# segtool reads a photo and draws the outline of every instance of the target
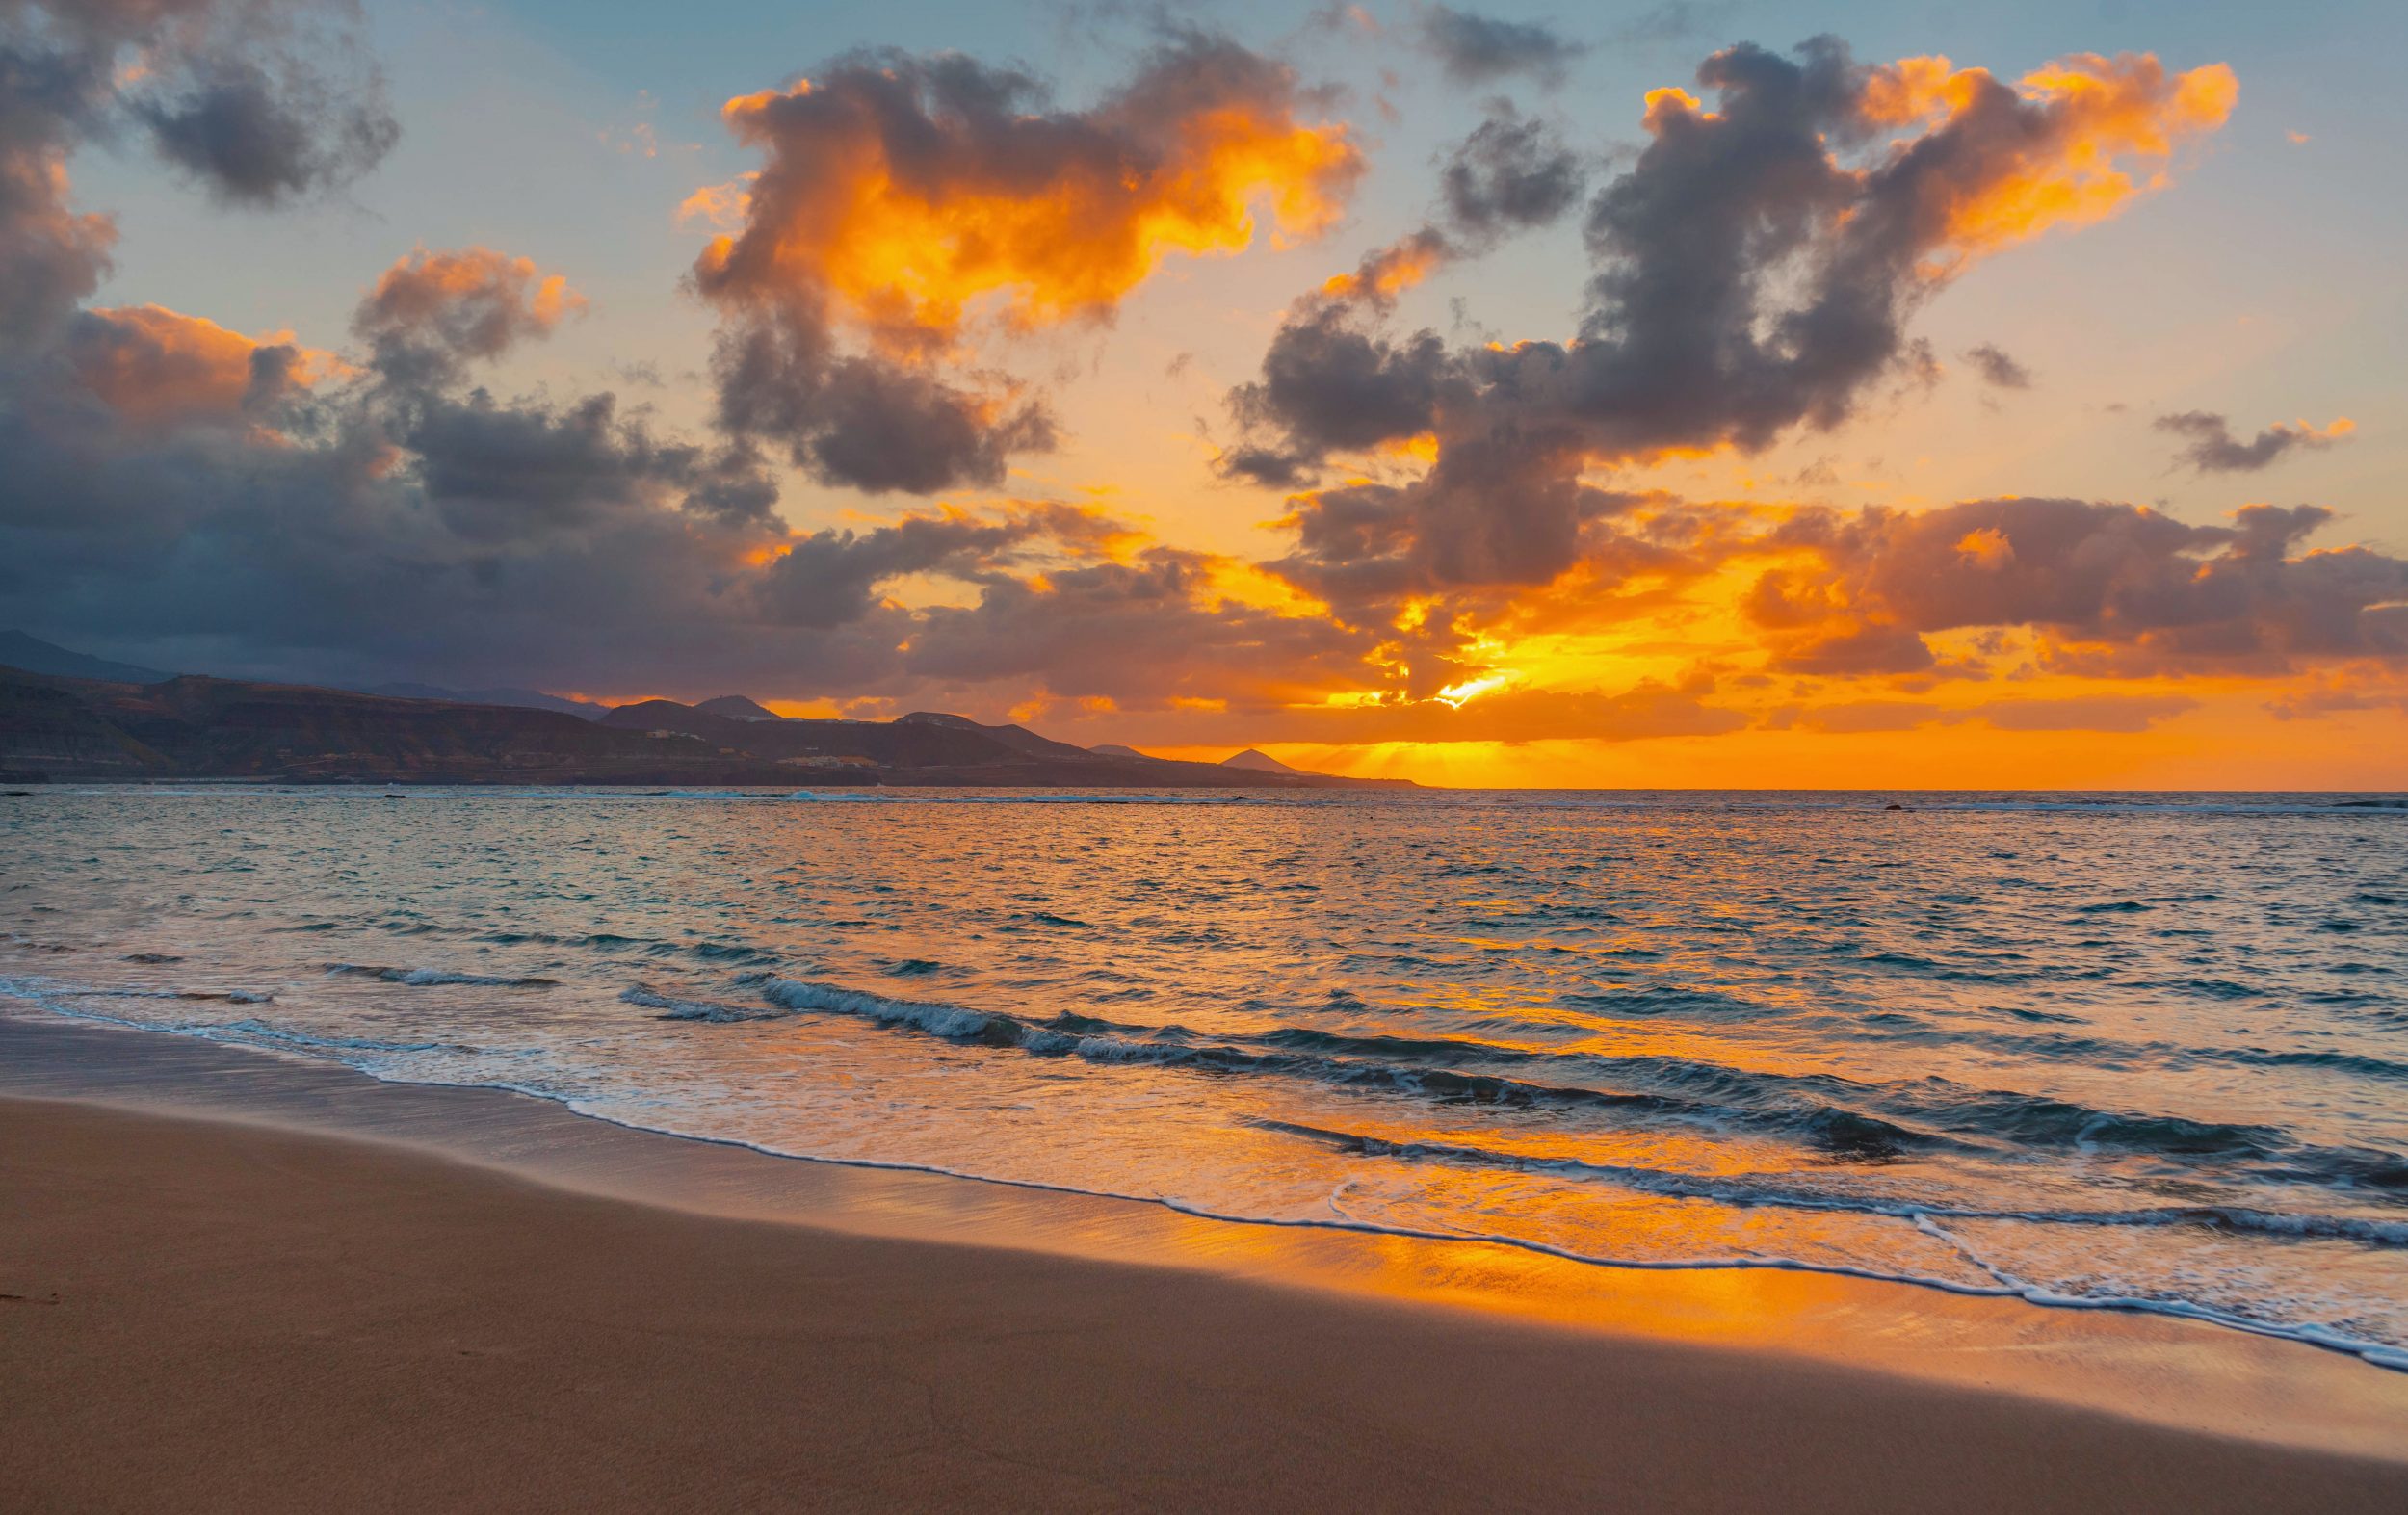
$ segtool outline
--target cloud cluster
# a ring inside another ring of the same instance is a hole
[[[42,344],[107,272],[117,231],[111,218],[72,208],[65,161],[81,143],[134,133],[217,199],[264,207],[336,188],[373,168],[399,138],[376,68],[360,49],[355,8],[308,0],[10,0],[0,7],[0,344]]]
[[[2010,85],[1933,60],[1867,68],[1827,41],[1787,58],[1737,47],[1700,72],[1715,108],[1676,90],[1649,100],[1646,148],[1610,178],[1547,121],[1499,106],[1437,164],[1426,222],[1296,303],[1236,406],[1247,431],[1223,467],[1293,486],[1278,555],[1257,563],[1165,543],[1093,510],[1035,500],[929,508],[803,534],[777,519],[771,448],[832,483],[916,493],[1002,480],[1008,460],[1053,438],[1041,400],[972,357],[983,334],[1107,319],[1163,261],[1324,228],[1362,170],[1353,139],[1283,66],[1223,41],[1178,36],[1093,108],[1058,110],[1028,78],[952,56],[859,55],[727,109],[763,167],[711,202],[729,222],[692,278],[720,320],[719,431],[697,441],[612,394],[497,395],[488,368],[583,308],[565,275],[491,248],[415,248],[367,283],[340,353],[149,305],[92,306],[115,227],[70,202],[68,156],[101,131],[137,133],[218,197],[254,207],[320,191],[370,160],[353,98],[320,93],[345,57],[303,0],[0,0],[0,616],[178,666],[326,680],[536,684],[612,694],[747,690],[768,697],[1147,713],[1155,736],[1335,743],[1664,739],[1783,724],[1839,731],[1979,721],[2001,729],[2137,729],[2190,708],[2183,693],[1984,698],[1941,709],[1900,692],[2028,671],[2116,679],[2314,668],[2318,708],[2345,708],[2408,666],[2408,562],[2368,548],[2312,549],[2324,510],[2253,506],[2213,526],[2113,502],[1999,498],[1919,512],[1729,505],[1614,486],[1612,466],[1836,423],[1910,352],[1913,309],[1979,258],[2049,227],[2094,220],[2159,181],[2180,144],[2222,120],[2230,75],[2081,57]],[[1593,260],[1583,323],[1568,340],[1477,347],[1393,327],[1403,292],[1437,269],[1578,213]],[[1594,637],[1605,627],[1683,652],[1614,689],[1566,687],[1561,668],[1513,666],[1516,638]],[[2249,442],[2199,416],[2167,418],[2207,468],[2252,467],[2343,432],[2278,427]],[[208,106],[227,38],[274,40],[248,57],[275,112]],[[1986,346],[1965,355],[1992,385],[2029,380],[2012,356]]]
[[[1926,634],[1985,627],[2027,628],[2041,635],[2044,657],[2060,669],[2126,676],[2220,669],[2283,671],[2299,660],[2408,657],[2408,630],[2395,609],[2408,592],[2408,562],[2363,547],[2304,551],[2302,541],[2332,518],[2322,508],[2249,506],[2222,526],[2191,526],[2143,507],[2063,499],[2013,498],[1964,503],[1924,512],[1806,510],[1768,534],[1764,547],[1802,552],[1805,562],[1766,570],[1744,603],[1749,619],[1766,633],[1774,669],[1823,674],[1909,673],[1934,666]]]
[[[1589,202],[1584,231],[1595,265],[1579,331],[1572,339],[1468,347],[1386,330],[1377,301],[1308,297],[1272,340],[1262,379],[1231,396],[1246,434],[1228,465],[1258,480],[1294,486],[1338,455],[1425,441],[1435,457],[1423,478],[1402,487],[1351,485],[1301,495],[1292,506],[1300,539],[1290,569],[1321,589],[1349,584],[1386,596],[1465,586],[1533,588],[1572,569],[1610,497],[1584,482],[1584,471],[1701,449],[1763,447],[1795,427],[1831,428],[1848,417],[1863,393],[1913,352],[1905,327],[1918,306],[1984,255],[2055,227],[2096,222],[2160,181],[2180,144],[2221,124],[2235,100],[2233,75],[2219,65],[2176,75],[2151,57],[2077,55],[2011,84],[1934,58],[1869,67],[1824,38],[1785,58],[1746,44],[1714,54],[1697,72],[1714,106],[1675,88],[1648,95],[1645,148]]]
[[[724,318],[718,362],[720,420],[733,433],[787,447],[798,463],[828,483],[915,493],[1001,482],[1008,457],[1052,446],[1055,425],[1041,403],[1003,377],[961,371],[965,342],[982,312],[1016,328],[1104,319],[1168,255],[1234,252],[1251,244],[1265,220],[1286,236],[1314,236],[1337,217],[1364,167],[1344,125],[1305,119],[1313,102],[1288,67],[1223,39],[1186,33],[1158,47],[1125,87],[1086,111],[1053,109],[1034,79],[954,54],[855,53],[790,88],[735,98],[722,113],[731,131],[765,159],[744,183],[708,192],[712,204],[742,216],[742,228],[714,240],[695,262],[692,282]]]
[[[862,529],[789,532],[753,439],[797,440],[829,475],[921,488],[1000,474],[1000,457],[1033,436],[984,413],[952,434],[941,424],[954,390],[938,363],[989,299],[1020,324],[1101,317],[1165,255],[1243,247],[1260,219],[1303,235],[1333,215],[1360,166],[1343,129],[1301,121],[1308,100],[1283,68],[1228,45],[1186,38],[1157,53],[1130,89],[1089,113],[1043,113],[1029,83],[957,59],[853,61],[813,86],[740,103],[732,114],[772,151],[744,232],[708,256],[698,282],[728,314],[731,353],[851,340],[857,351],[800,353],[821,393],[729,391],[741,423],[716,443],[667,435],[610,393],[509,400],[481,387],[482,366],[549,333],[583,302],[562,275],[493,248],[414,249],[363,291],[345,355],[312,351],[282,332],[255,338],[162,307],[82,308],[103,274],[114,226],[70,205],[65,163],[75,147],[154,96],[115,85],[136,48],[163,79],[211,79],[216,39],[303,35],[310,17],[299,0],[131,0],[84,8],[0,8],[0,598],[11,617],[64,637],[150,644],[168,664],[334,681],[418,676],[611,689],[746,683],[781,695],[904,696],[938,678],[1059,683],[1141,703],[1191,686],[1345,687],[1351,675],[1296,671],[1361,656],[1363,640],[1308,616],[1242,604],[1221,581],[1243,566],[1160,546],[1088,511],[1045,503],[919,513]],[[246,204],[273,198],[192,138],[214,108],[159,109],[184,164]],[[269,48],[256,62],[297,110],[324,76]],[[915,611],[889,597],[893,586],[932,578],[966,588],[968,601]],[[772,223],[834,205],[853,217],[813,249]],[[339,109],[301,132],[325,166],[356,135]],[[881,235],[895,260],[882,275],[859,260]],[[1140,644],[1159,654],[1152,673],[1114,652]],[[753,421],[807,405],[783,430]]]
[[[375,367],[392,382],[412,387],[438,386],[458,380],[470,361],[495,358],[521,341],[549,335],[564,314],[585,309],[586,298],[568,288],[564,274],[541,274],[531,258],[510,256],[482,247],[433,253],[421,247],[387,270],[356,308],[353,332],[370,347]]]

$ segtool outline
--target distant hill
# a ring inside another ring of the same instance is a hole
[[[50,676],[148,686],[165,683],[179,675],[98,658],[49,643],[20,631],[0,631],[0,666]],[[592,719],[606,714],[611,707],[522,688],[494,688],[464,691],[420,683],[395,682],[357,689],[355,692],[385,697],[554,711]]]
[[[1220,766],[1252,771],[1284,774],[1301,774],[1305,771],[1283,763],[1254,748],[1249,748],[1222,760]]]
[[[301,781],[780,787],[875,785],[1094,788],[1353,788],[1375,782],[1139,757],[1102,756],[1013,725],[988,726],[955,715],[919,713],[887,722],[824,719],[741,719],[664,699],[612,709],[598,718],[502,704],[408,698],[319,688],[181,676],[144,687],[0,668],[0,769],[13,776],[76,778],[217,777]]]
[[[142,687],[17,672],[0,669],[0,770],[57,777],[197,777],[447,782],[668,782],[683,776],[705,751],[690,741],[674,746],[562,713],[488,704],[409,699],[318,688],[184,676]]]
[[[692,708],[737,720],[754,721],[779,720],[785,718],[746,696],[735,694],[728,694],[702,701]]]
[[[43,640],[19,630],[0,631],[0,666],[54,676],[140,685],[157,684],[171,679],[173,674],[79,653]]]
[[[979,734],[1012,750],[1031,757],[1058,759],[1076,762],[1090,759],[1092,755],[1088,749],[1045,738],[1017,725],[984,725],[958,715],[916,712],[897,718],[897,725],[926,725]]]
[[[443,701],[553,711],[596,720],[608,713],[612,706],[565,697],[532,689],[505,688],[463,691],[417,683],[389,683],[367,688],[360,692],[388,697]]]
[[[1128,746],[1112,744],[1106,744],[1089,746],[1086,750],[1098,756],[1132,759],[1146,759],[1147,755]]]

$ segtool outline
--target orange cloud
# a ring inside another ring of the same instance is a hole
[[[2238,82],[2231,67],[2217,63],[2174,75],[2152,54],[2072,55],[2029,73],[2009,92],[1984,68],[1955,69],[1945,56],[1910,59],[1870,70],[1859,111],[1872,127],[1914,128],[1916,135],[1895,150],[1908,154],[1919,140],[1953,128],[1982,143],[1987,150],[1979,172],[1951,183],[1942,204],[1943,233],[1924,267],[1933,274],[1952,274],[1978,257],[2061,226],[2078,226],[2108,218],[2133,197],[2166,183],[2165,167],[2181,144],[2223,126],[2238,97]],[[1983,129],[1994,117],[2001,129]]]
[[[490,324],[522,326],[546,333],[566,314],[585,310],[586,297],[568,288],[564,274],[542,274],[531,258],[511,256],[481,246],[461,249],[432,252],[422,247],[398,261],[381,275],[365,301],[368,308],[398,322],[432,319],[439,313],[470,308]]]
[[[78,381],[130,422],[146,427],[162,427],[198,419],[237,417],[247,408],[294,387],[306,387],[349,371],[331,353],[299,347],[290,329],[256,338],[157,305],[92,309],[81,316],[67,345],[67,361]]]
[[[1236,253],[1267,227],[1276,239],[1316,235],[1338,217],[1364,165],[1345,124],[1304,119],[1307,102],[1290,68],[1231,43],[1191,35],[1156,50],[1129,86],[1088,111],[1052,111],[1034,80],[955,55],[852,57],[801,85],[735,97],[722,110],[731,132],[766,157],[757,174],[689,197],[686,216],[742,219],[741,229],[712,240],[694,264],[693,286],[725,316],[716,359],[721,427],[751,441],[778,443],[822,482],[877,492],[1001,485],[1011,457],[1052,449],[1057,428],[1041,394],[962,361],[974,324],[990,315],[1014,330],[1106,317],[1170,256]]]
[[[1426,231],[1372,252],[1355,272],[1334,275],[1324,282],[1322,293],[1332,300],[1369,299],[1384,302],[1422,283],[1448,261],[1449,249],[1443,240]]]
[[[682,226],[701,222],[725,231],[740,228],[748,217],[751,204],[750,185],[760,176],[752,170],[724,183],[701,187],[681,201],[675,214],[676,222]]]
[[[696,283],[711,295],[823,293],[848,317],[897,345],[954,338],[975,300],[995,297],[1007,322],[1026,327],[1107,313],[1173,254],[1234,253],[1253,244],[1265,220],[1279,237],[1312,237],[1338,218],[1363,163],[1344,124],[1301,121],[1285,72],[1244,54],[1252,68],[1228,68],[1225,49],[1207,69],[1184,52],[1160,65],[1177,76],[1139,84],[1090,113],[1042,114],[1001,108],[990,91],[969,89],[950,68],[899,59],[882,69],[846,64],[822,81],[731,98],[721,113],[732,134],[770,157],[755,185],[707,188],[686,201],[693,216],[749,215],[742,232],[714,240],[695,265]],[[1027,94],[1026,82],[1006,75],[997,87]]]

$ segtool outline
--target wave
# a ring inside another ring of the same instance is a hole
[[[667,996],[641,984],[625,989],[618,998],[624,1003],[664,1012],[659,1018],[665,1020],[726,1023],[779,1018],[786,1013],[781,1007],[735,1006],[723,1002]]]
[[[1885,1012],[1861,1019],[1854,1030],[1856,1036],[1877,1043],[1980,1049],[2020,1057],[2045,1058],[2093,1066],[2128,1066],[2146,1059],[2174,1070],[2206,1062],[2256,1068],[2306,1068],[2391,1082],[2408,1082],[2408,1062],[2353,1052],[2241,1046],[2187,1045],[2160,1040],[2136,1041],[2039,1032],[2022,1033],[1936,1026],[1907,1015]],[[2076,1021],[2071,1017],[2042,1017],[2035,1013],[2022,1018]]]
[[[1779,1131],[1850,1159],[1880,1160],[1945,1139],[1852,1110],[1800,1101],[1777,1108],[1745,1109],[1665,1093],[1560,1084],[1436,1065],[1417,1066],[1396,1058],[1409,1046],[1391,1037],[1348,1038],[1294,1029],[1271,1033],[1250,1048],[1243,1036],[1201,1041],[1183,1027],[1130,1027],[1067,1012],[1044,1021],[950,1004],[903,1000],[855,989],[762,974],[742,976],[770,1004],[791,1011],[850,1014],[957,1042],[1015,1050],[1038,1057],[1075,1056],[1091,1062],[1189,1068],[1214,1074],[1259,1074],[1301,1079],[1340,1087],[1400,1093],[1448,1103],[1527,1108],[1603,1108],[1641,1116],[1734,1123]],[[1391,1057],[1359,1057],[1281,1049],[1273,1037],[1300,1046],[1373,1048]],[[1533,1062],[1550,1055],[1519,1054]]]
[[[485,975],[425,967],[406,968],[394,966],[329,963],[324,966],[328,976],[363,978],[417,987],[457,985],[526,988],[555,987],[560,980],[544,977]]]
[[[1774,1208],[1868,1215],[1895,1218],[2028,1222],[2036,1224],[2134,1227],[2191,1226],[2295,1240],[2343,1240],[2387,1248],[2408,1248],[2408,1220],[2268,1210],[2219,1204],[2091,1210],[1969,1207],[1949,1202],[1884,1198],[1798,1186],[1793,1179],[1767,1175],[1708,1175],[1503,1151],[1465,1143],[1421,1140],[1402,1141],[1266,1117],[1248,1122],[1258,1128],[1313,1140],[1348,1154],[1411,1162],[1426,1161],[1604,1181],[1662,1197],[1700,1199],[1739,1208]]]
[[[219,1002],[241,1005],[264,1005],[273,1003],[275,997],[269,993],[240,990],[191,989],[129,987],[58,986],[53,992],[80,998],[107,998]]]
[[[915,1001],[762,972],[738,976],[770,1005],[788,1011],[848,1014],[957,1042],[1098,1062],[1190,1068],[1216,1074],[1261,1074],[1464,1104],[1542,1109],[1581,1108],[1783,1135],[1853,1162],[1881,1162],[1944,1148],[2002,1155],[2042,1150],[2151,1158],[2221,1159],[2270,1178],[2408,1190],[2408,1157],[2379,1149],[2308,1144],[2272,1126],[2103,1109],[2045,1096],[1971,1088],[1934,1076],[1904,1084],[1871,1084],[1827,1074],[1781,1074],[1662,1055],[1557,1054],[1464,1041],[1351,1034],[1294,1027],[1204,1039],[1180,1026],[1129,1026],[1068,1013],[1042,1020],[952,1004]],[[1531,1077],[1463,1068],[1465,1060],[1541,1074]],[[1619,1086],[1561,1082],[1583,1074],[1610,1075]],[[746,1013],[693,1019],[757,1019]]]

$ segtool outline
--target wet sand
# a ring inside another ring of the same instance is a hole
[[[46,1100],[0,1099],[0,1507],[28,1509],[1453,1508],[1565,1506],[1638,1510],[2395,1510],[2408,1506],[2408,1465],[2154,1424],[2104,1412],[1756,1349],[1665,1342],[1164,1267],[687,1213],[567,1190],[390,1144]]]

